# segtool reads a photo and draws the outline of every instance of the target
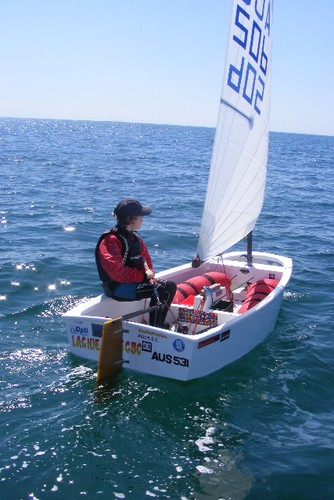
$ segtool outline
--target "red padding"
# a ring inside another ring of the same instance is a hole
[[[196,296],[193,295],[189,296],[181,302],[182,306],[188,306],[190,307],[194,305],[194,301],[195,297]]]
[[[262,279],[264,280],[259,280],[255,282],[248,288],[245,300],[238,312],[241,314],[247,311],[256,305],[260,302],[274,290],[278,283],[278,280],[268,279]]]
[[[203,275],[192,278],[183,283],[182,283],[177,286],[177,290],[172,303],[179,304],[183,304],[187,301],[188,297],[197,295],[202,290],[204,286],[209,286],[215,283],[218,283],[226,287],[226,289],[229,293],[231,282],[231,280],[226,274],[218,272],[210,272]]]
[[[183,283],[179,284],[172,303],[180,304],[184,302],[189,296],[194,296],[198,294],[202,290],[204,286],[208,286],[211,284],[209,279],[202,276],[199,276],[192,278]]]

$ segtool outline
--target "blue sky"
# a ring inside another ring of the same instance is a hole
[[[0,117],[17,117],[102,120],[208,126],[215,127],[222,80],[230,10],[230,0],[8,0],[1,5],[0,56]],[[271,130],[278,131],[334,135],[334,89],[333,34],[334,0],[274,0],[274,51]]]

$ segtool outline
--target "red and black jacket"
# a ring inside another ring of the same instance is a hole
[[[130,232],[116,226],[109,231],[101,235],[96,246],[95,253],[96,263],[100,280],[111,290],[121,283],[141,283],[146,281],[146,277],[144,267],[145,260],[149,268],[152,269],[152,261],[146,246],[138,233],[134,231]]]

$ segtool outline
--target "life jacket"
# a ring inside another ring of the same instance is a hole
[[[119,284],[119,283],[111,279],[107,273],[102,267],[99,249],[101,242],[109,235],[113,235],[118,238],[122,245],[122,261],[126,266],[140,269],[142,259],[141,258],[142,245],[141,244],[141,239],[138,233],[134,231],[129,232],[116,226],[109,231],[106,232],[101,235],[97,243],[95,250],[95,258],[99,277],[103,284],[108,284],[109,288],[111,289]]]

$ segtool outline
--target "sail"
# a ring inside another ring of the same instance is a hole
[[[273,0],[235,0],[233,4],[222,92],[203,215],[198,248],[198,255],[203,260],[221,253],[245,237],[253,228],[261,211],[264,195],[268,145],[271,80],[272,24]]]

